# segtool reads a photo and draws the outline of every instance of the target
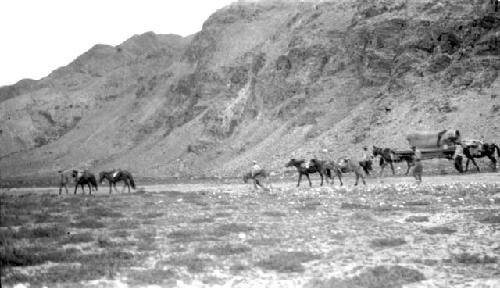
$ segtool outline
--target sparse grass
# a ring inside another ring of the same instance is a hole
[[[194,230],[177,230],[167,234],[167,238],[173,239],[177,241],[184,242],[189,242],[196,241],[201,238],[202,235],[200,231]]]
[[[117,230],[113,231],[110,235],[114,237],[122,238],[126,238],[130,236],[130,232],[129,232],[126,230]]]
[[[316,280],[311,281],[307,286],[313,288],[328,288],[330,287],[341,288],[399,288],[406,284],[418,282],[425,280],[424,274],[416,270],[400,266],[393,266],[387,267],[381,266],[377,266],[368,269],[356,276],[346,279],[342,279],[332,278],[326,281]]]
[[[29,217],[27,216],[21,215],[23,216],[17,215],[6,214],[0,216],[0,227],[7,227],[20,226],[25,224],[29,221]]]
[[[263,238],[259,239],[249,239],[247,243],[253,246],[275,246],[280,244],[281,242],[282,244],[282,239],[278,238]]]
[[[240,245],[222,244],[224,245],[219,245],[207,248],[203,247],[204,248],[200,248],[196,251],[202,252],[213,255],[219,256],[223,256],[239,254],[250,252],[252,249],[249,247],[244,245]]]
[[[345,202],[341,203],[340,209],[370,209],[370,207],[369,205],[353,203],[348,203]]]
[[[427,234],[433,235],[438,234],[452,234],[456,232],[456,230],[445,226],[435,226],[437,227],[432,227],[424,229],[421,231]]]
[[[462,264],[488,264],[497,263],[498,261],[498,257],[494,256],[490,256],[486,254],[474,253],[462,252],[464,253],[455,254],[451,255],[454,262]]]
[[[214,217],[216,218],[220,218],[231,217],[232,215],[232,213],[222,212],[218,212],[216,213],[215,213]]]
[[[415,201],[407,201],[403,204],[405,205],[410,206],[426,206],[432,204],[429,201],[419,200]]]
[[[135,286],[136,285],[144,286],[153,285],[158,285],[167,284],[176,279],[177,273],[171,269],[167,270],[160,269],[154,268],[156,269],[142,270],[138,271],[136,270],[132,270],[127,273],[128,283]],[[175,285],[175,282],[170,283]]]
[[[373,214],[369,212],[365,211],[356,211],[358,212],[354,212],[350,217],[351,220],[357,221],[361,221],[368,222],[375,221]]]
[[[44,213],[42,214],[38,214],[34,215],[34,222],[37,223],[64,223],[69,222],[69,218],[67,216],[57,215],[53,215],[48,213]]]
[[[124,215],[122,213],[118,212],[116,212],[112,209],[108,207],[99,206],[97,207],[89,208],[85,213],[93,217],[108,217],[117,218],[124,217]]]
[[[297,210],[302,210],[307,211],[316,210],[318,206],[321,206],[321,202],[317,201],[307,201],[296,207]]]
[[[224,236],[228,235],[232,233],[237,233],[248,232],[254,230],[254,228],[245,224],[234,223],[230,223],[228,224],[224,224],[214,228],[211,234],[218,236]]]
[[[137,215],[136,218],[143,219],[149,219],[161,217],[165,214],[161,212],[149,212],[151,213],[141,214]]]
[[[405,219],[406,222],[414,223],[412,222],[427,222],[429,221],[429,217],[427,216],[410,216]]]
[[[207,270],[208,267],[212,264],[212,260],[203,258],[201,258],[197,255],[193,254],[184,254],[182,255],[173,256],[166,260],[165,263],[170,265],[174,267],[181,266],[186,267],[189,272],[194,273],[201,273]]]
[[[70,244],[76,244],[84,242],[90,242],[94,241],[94,237],[91,233],[87,232],[84,233],[70,234],[65,237],[60,241],[59,240],[59,244],[63,245]]]
[[[140,224],[137,220],[129,219],[123,219],[125,220],[120,220],[112,225],[113,226],[108,227],[108,229],[117,230],[131,230],[139,228]]]
[[[282,212],[276,211],[267,211],[263,213],[264,216],[275,217],[283,217],[287,216],[287,214]]]
[[[55,248],[51,248],[40,246],[17,248],[9,247],[0,248],[0,261],[2,267],[17,266],[30,266],[37,265],[48,262],[55,262],[60,263],[73,261],[79,250],[73,248],[65,249]]]
[[[282,273],[303,273],[305,270],[304,266],[301,264],[314,260],[321,258],[319,256],[308,252],[296,251],[298,252],[284,252],[272,255],[268,258],[260,261],[255,264],[264,269],[269,270],[273,270]]]
[[[200,218],[195,218],[190,221],[190,222],[195,224],[202,223],[212,223],[214,222],[214,218],[212,217],[198,217]]]
[[[103,222],[96,220],[98,219],[90,218],[84,218],[79,221],[70,223],[72,224],[69,225],[76,228],[84,228],[95,229],[102,228],[106,226]]]
[[[137,260],[132,253],[120,251],[108,251],[103,253],[93,254],[78,254],[78,250],[74,249],[70,250],[57,250],[53,251],[48,254],[32,253],[32,257],[29,261],[35,261],[39,264],[49,261],[57,263],[77,263],[75,264],[67,264],[49,267],[47,271],[41,271],[29,276],[19,273],[12,273],[5,278],[5,284],[12,284],[22,282],[35,283],[39,285],[43,283],[49,284],[52,283],[77,283],[81,281],[105,278],[111,279],[116,277],[117,273],[124,267],[132,265]],[[24,261],[28,260],[25,257]]]
[[[62,225],[49,225],[51,226],[39,227],[29,228],[25,227],[21,227],[18,232],[15,233],[14,237],[17,238],[51,238],[49,239],[59,238],[67,234],[67,228]]]
[[[402,238],[378,238],[380,239],[375,239],[370,242],[370,246],[372,247],[379,248],[387,248],[394,247],[406,244],[406,241]]]
[[[246,271],[250,269],[251,268],[246,265],[240,264],[235,264],[231,266],[230,265],[230,270],[232,274],[238,274],[244,271]]]
[[[500,223],[500,213],[499,215],[485,214],[487,215],[482,215],[478,217],[477,218],[480,223],[491,224],[496,224]]]

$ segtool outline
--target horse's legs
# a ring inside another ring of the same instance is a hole
[[[309,182],[310,187],[312,187],[312,183],[310,179],[309,174],[305,174]]]
[[[480,171],[480,169],[478,165],[474,159],[474,158],[469,159],[471,160],[474,165],[475,165],[478,172]]]
[[[112,182],[113,188],[116,193],[119,193],[116,187],[116,182]]]
[[[358,184],[359,178],[359,174],[356,170],[355,172],[355,182],[354,186],[357,186]]]
[[[323,186],[323,173],[319,172],[318,172],[321,178],[321,181],[320,186]]]
[[[491,160],[491,166],[493,170],[496,170],[496,162],[497,162],[495,158],[494,154],[486,156]]]
[[[389,162],[393,175],[394,177],[395,174],[395,169],[392,161]]]
[[[341,172],[340,171],[336,171],[338,172],[336,173],[338,178],[339,178],[340,184],[342,187],[343,185],[343,183],[341,177]]]
[[[298,188],[300,185],[301,180],[302,176],[302,173],[299,172],[299,176],[297,186]]]
[[[79,184],[77,183],[75,186],[74,193],[76,196],[77,192],[77,189]]]
[[[407,170],[405,174],[405,176],[409,174],[411,166],[412,166],[410,161],[406,161],[407,165]]]
[[[84,185],[82,182],[80,185],[81,187],[83,192],[82,192],[84,195]]]
[[[91,195],[91,192],[92,190],[90,182],[87,183],[87,184],[89,188],[89,195]]]
[[[379,176],[380,175],[381,178],[383,176],[383,172],[386,165],[386,162],[384,162],[380,165],[381,169]]]

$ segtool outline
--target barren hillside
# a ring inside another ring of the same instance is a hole
[[[478,138],[499,142],[500,104],[498,71],[500,67],[500,12],[495,12],[489,1],[449,0],[377,0],[371,1],[343,0],[328,2],[303,3],[271,1],[234,4],[219,10],[207,19],[199,33],[187,38],[174,35],[157,35],[151,32],[134,36],[117,46],[96,45],[68,65],[57,70],[39,81],[23,80],[14,85],[0,88],[0,176],[5,178],[23,175],[49,175],[58,169],[83,168],[97,170],[113,167],[125,168],[139,175],[161,177],[218,176],[239,174],[255,159],[268,169],[279,171],[290,157],[338,157],[355,153],[365,144],[407,149],[404,134],[411,130],[459,129],[465,137]],[[328,149],[328,155],[321,154],[323,149]]]

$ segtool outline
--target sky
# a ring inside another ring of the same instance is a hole
[[[22,79],[29,78],[37,80],[46,76],[54,70],[69,63],[96,44],[118,45],[135,34],[140,34],[150,31],[159,34],[177,34],[185,37],[201,30],[203,22],[215,11],[236,0],[6,0],[0,2],[0,40],[0,86],[13,84]]]

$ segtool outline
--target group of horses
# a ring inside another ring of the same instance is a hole
[[[345,157],[338,162],[314,159],[311,159],[307,166],[305,160],[291,159],[284,167],[295,167],[299,175],[297,187],[299,187],[303,176],[305,176],[309,182],[309,186],[313,186],[309,174],[319,173],[321,179],[321,187],[325,179],[328,185],[328,179],[330,179],[333,185],[335,175],[339,180],[341,185],[343,185],[342,178],[342,173],[354,172],[355,176],[355,184],[357,186],[360,178],[365,186],[366,184],[364,173],[368,174],[371,169],[371,163],[363,161],[356,161]],[[244,183],[248,183],[248,180],[252,179],[255,187],[259,186],[264,189],[267,189],[261,184],[261,179],[266,178],[270,175],[263,169],[261,170],[244,174],[243,179]]]
[[[74,180],[75,184],[74,194],[76,194],[78,186],[80,186],[84,194],[85,192],[84,186],[87,185],[89,189],[89,195],[92,191],[92,186],[97,192],[98,188],[98,183],[103,184],[104,180],[107,180],[109,184],[109,193],[112,194],[112,188],[114,188],[115,192],[118,192],[116,188],[116,183],[121,181],[125,182],[122,191],[127,187],[130,194],[130,187],[135,188],[135,182],[132,175],[129,171],[125,170],[121,170],[103,171],[99,173],[98,182],[94,174],[87,170],[80,171],[78,170],[72,170],[72,176]]]
[[[297,185],[298,188],[304,175],[307,179],[311,188],[312,184],[309,175],[311,174],[318,173],[321,179],[321,187],[325,179],[327,183],[329,178],[334,184],[334,177],[337,176],[341,186],[343,185],[342,178],[342,173],[354,172],[355,176],[355,184],[357,186],[360,178],[366,186],[365,175],[369,175],[372,169],[371,165],[371,161],[358,161],[347,158],[343,158],[338,161],[334,161],[311,159],[308,164],[304,159],[291,159],[284,167],[295,167],[299,175]],[[413,152],[409,153],[398,153],[393,149],[373,146],[372,159],[379,157],[380,175],[383,175],[384,167],[389,165],[394,176],[395,173],[394,163],[406,162],[407,168],[405,175],[409,174],[411,168],[414,164]],[[500,159],[500,149],[497,144],[487,143],[483,143],[473,152],[471,147],[467,146],[463,147],[463,154],[467,160],[464,171],[460,160],[460,164],[455,163],[455,168],[461,173],[467,172],[470,160],[476,167],[477,171],[481,171],[474,158],[488,157],[492,163],[492,167],[496,167],[495,150],[497,154]],[[246,184],[251,178],[254,182],[254,187],[260,186],[265,189],[261,182],[262,179],[268,177],[268,173],[264,170],[246,173],[242,178]]]

